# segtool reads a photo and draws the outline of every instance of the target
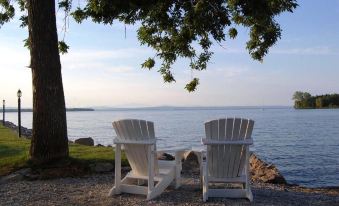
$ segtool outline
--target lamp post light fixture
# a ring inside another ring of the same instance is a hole
[[[21,99],[22,93],[20,89],[17,91],[18,103],[18,129],[19,137],[21,137]]]
[[[3,111],[2,109],[3,113],[3,124],[5,127],[5,100],[3,100]]]

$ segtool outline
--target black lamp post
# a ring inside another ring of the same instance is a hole
[[[18,101],[18,129],[19,137],[21,137],[21,99],[22,93],[20,89],[19,89],[17,93]]]
[[[3,124],[5,127],[5,100],[3,100]]]

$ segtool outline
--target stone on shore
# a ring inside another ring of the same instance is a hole
[[[252,153],[250,157],[250,167],[251,177],[253,182],[259,182],[277,184],[287,184],[287,183],[286,179],[282,176],[276,166],[272,164],[268,164],[259,158],[254,154]]]
[[[252,153],[250,157],[250,166],[251,178],[253,182],[259,182],[275,184],[287,184],[287,182],[283,176],[281,174],[275,165],[271,164],[267,164],[267,163],[263,161],[254,154]],[[199,174],[200,172],[200,166],[201,156],[200,158],[201,153],[192,151],[187,151],[184,155],[182,166],[183,173],[190,174]]]
[[[22,137],[26,137],[27,139],[31,139],[32,135],[32,130],[24,127],[22,125],[21,127],[21,133]],[[13,123],[9,121],[5,121],[5,127],[6,127],[16,132],[18,132],[18,129],[19,127]]]
[[[94,146],[94,140],[90,137],[86,138],[80,138],[75,140],[74,143],[88,146]]]
[[[201,153],[196,152],[192,151],[187,151],[189,152],[185,152],[184,157],[182,164],[182,169],[183,173],[199,175],[200,173],[200,157]]]
[[[176,158],[172,155],[167,153],[161,152],[157,154],[157,158],[158,160],[162,160],[171,161],[175,159]]]

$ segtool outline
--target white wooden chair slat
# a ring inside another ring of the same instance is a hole
[[[249,145],[253,143],[251,136],[254,124],[253,120],[237,118],[228,118],[226,119],[213,120],[205,123],[205,127],[206,139],[201,141],[207,146],[206,161],[203,165],[203,200],[206,201],[210,195],[210,197],[245,197],[252,201],[253,197],[250,189],[249,180],[249,173],[248,169],[249,159]],[[208,189],[208,182],[228,182],[232,183],[236,182],[244,184],[245,189]]]
[[[234,167],[232,173],[232,177],[236,176],[240,176],[241,174],[238,173],[240,169],[241,165],[240,166],[241,162],[243,164],[242,158],[245,158],[245,153],[243,152],[245,145],[241,145],[238,150],[236,150],[235,158],[234,163]],[[246,133],[248,124],[248,119],[242,119],[241,122],[240,129],[239,133],[238,140],[244,140],[245,138]]]
[[[155,139],[155,134],[154,123],[152,122],[147,121],[149,122],[147,122],[148,128],[147,126],[148,132],[148,138],[153,139]],[[158,166],[157,155],[155,155],[154,162],[154,167],[156,170],[155,169],[155,174],[158,174]],[[157,150],[156,145],[155,143],[154,147],[154,151],[156,151]]]
[[[218,150],[218,146],[216,145],[212,145],[212,160],[210,170],[211,175],[216,176],[218,175],[218,161],[219,157]],[[214,140],[218,140],[218,120],[214,120],[213,122],[212,120],[211,139]]]
[[[129,138],[123,126],[120,125],[120,122],[113,122],[113,126],[115,130],[116,128],[116,133],[118,137],[125,137],[125,139],[129,140]],[[127,159],[128,158],[133,159],[132,155],[131,153],[126,152]],[[124,145],[124,149],[125,151],[129,151],[129,147]],[[133,160],[130,163],[132,168],[133,167],[134,167],[135,164],[134,164]],[[135,169],[137,169],[136,167]]]
[[[249,151],[249,147],[248,146],[244,146],[243,149],[242,158],[240,160],[240,164],[238,172],[238,175],[241,175],[243,172],[245,164],[244,162],[246,161],[246,155]],[[248,118],[248,122],[246,127],[246,131],[244,137],[245,135],[245,139],[251,139],[251,137],[254,125],[254,121],[249,119]]]
[[[236,156],[238,155],[240,147],[236,145],[230,145],[230,158],[228,166],[228,171],[227,176],[232,178],[233,174],[234,167],[236,167],[238,166],[234,164]],[[239,132],[240,128],[241,120],[240,118],[234,118],[234,121],[232,135],[232,141],[237,141],[239,137]]]
[[[132,169],[132,171],[134,171],[140,174],[144,174],[147,172],[142,165],[141,165],[139,156],[135,153],[135,151],[140,149],[140,145],[124,145],[125,150],[127,158],[130,160],[129,162]],[[135,140],[137,139],[133,137],[136,135],[133,135],[131,129],[132,129],[130,120],[126,120],[118,122],[119,127],[120,127],[122,132],[122,136],[119,138],[123,138],[129,140]]]
[[[156,155],[156,147],[155,140],[154,123],[149,121],[132,119],[124,119],[112,123],[114,129],[117,135],[117,140],[113,140],[116,144],[115,177],[115,186],[110,190],[109,195],[118,194],[122,192],[147,195],[148,200],[160,195],[171,182],[175,183],[176,187],[180,186],[181,161],[176,160],[169,163],[162,163],[160,168]],[[121,181],[121,149],[122,145],[125,150],[126,155],[132,170]],[[176,151],[176,158],[181,160],[181,155],[182,151]],[[145,180],[148,181],[147,186],[142,186],[142,184]],[[137,183],[132,179],[138,179]]]
[[[142,135],[144,138],[148,138],[149,137],[148,133],[147,124],[145,120],[140,120],[139,124],[140,124],[141,131]]]
[[[249,120],[249,122],[246,133],[246,138],[249,139],[251,138],[252,133],[254,125],[254,121],[253,120]]]
[[[131,120],[134,130],[135,136],[139,138],[140,140],[141,138],[142,136],[143,138],[140,126],[140,121],[136,120],[137,119],[133,119]]]
[[[138,150],[136,150],[136,155],[139,156],[139,159],[141,166],[142,164],[144,169],[147,168],[148,161],[149,161],[147,156],[147,152],[148,148],[152,145],[141,145],[138,152]],[[149,140],[142,136],[142,134],[140,126],[140,121],[135,119],[134,119],[131,121],[133,126],[133,130],[135,137],[137,137],[141,139],[148,140]],[[147,174],[148,170],[146,170],[145,169],[144,174]],[[154,169],[157,170],[157,168]],[[157,173],[157,171],[154,172]]]
[[[224,175],[225,177],[228,173],[229,168],[228,166],[230,161],[231,155],[231,145],[225,145],[225,159],[224,159],[226,164],[223,165],[224,169],[223,177]],[[226,140],[227,140],[231,141],[233,136],[233,130],[234,122],[234,118],[227,118],[226,121]]]
[[[242,149],[242,145],[232,145],[233,149],[233,164],[230,164],[234,166],[233,167],[229,172],[229,176],[231,177],[234,177],[238,175],[238,171],[240,166],[240,161]],[[243,122],[244,124],[247,122],[243,121],[245,119],[236,119],[239,120],[238,128],[235,128],[235,131],[237,131],[236,135],[234,137],[233,141],[238,141],[242,139],[243,138],[241,135],[242,131],[242,126]]]
[[[232,140],[238,140],[240,132],[241,124],[241,119],[239,118],[235,118],[234,122],[233,131]]]
[[[211,124],[211,122],[207,122],[205,125],[205,129],[206,139],[211,139],[212,134],[211,127],[212,122]],[[212,151],[212,147],[211,145],[207,145],[207,152],[212,155],[210,155],[206,158],[208,158],[207,160],[207,168],[211,167],[210,166],[208,163],[212,163],[212,156],[213,158]],[[209,174],[209,169],[207,171]]]
[[[150,139],[148,136],[147,126],[147,122],[144,120],[133,120],[133,124],[136,130],[136,133],[143,139]],[[140,153],[139,151],[138,155],[143,155],[144,157],[141,164],[145,166],[143,167],[145,171],[145,172],[143,173],[148,174],[148,170],[146,165],[148,165],[148,151],[149,147],[146,145],[145,145],[141,148],[140,149]],[[157,173],[157,168],[153,168],[155,169],[155,173]]]
[[[152,122],[148,122],[148,126],[149,138],[155,138],[154,125],[154,123]]]
[[[234,118],[227,118],[226,121],[227,119],[226,125],[227,123],[226,128],[226,138],[227,140],[231,140],[232,138],[233,128],[234,122]]]
[[[222,141],[225,140],[226,134],[225,135],[226,129],[226,120],[224,119],[219,119],[218,126],[218,141]],[[218,145],[218,158],[220,158],[221,159],[217,161],[219,162],[222,161],[225,157],[225,145]],[[223,176],[223,175],[225,171],[225,167],[224,167],[220,165],[218,167],[218,173],[217,177]]]
[[[138,168],[138,169],[133,171],[137,174],[147,174],[148,171],[146,166],[147,164],[147,158],[144,152],[143,153],[145,145],[128,145],[129,149],[129,153],[133,156],[134,163],[136,168]],[[133,122],[134,120],[130,119],[132,120],[128,120],[124,121],[123,125],[125,126],[126,131],[127,135],[128,133],[129,139],[136,140],[143,140],[143,138],[138,137],[134,127]],[[151,146],[152,145],[146,145],[147,148]]]
[[[239,136],[239,140],[244,140],[246,136],[247,129],[249,122],[249,120],[247,119],[242,119],[240,132]]]

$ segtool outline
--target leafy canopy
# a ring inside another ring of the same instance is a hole
[[[79,23],[86,19],[90,19],[95,23],[112,24],[117,21],[129,24],[141,23],[138,32],[138,38],[141,44],[149,46],[155,50],[155,56],[149,58],[141,64],[143,68],[151,69],[155,67],[155,57],[161,60],[161,65],[159,70],[165,82],[171,82],[176,81],[170,69],[178,58],[186,58],[190,60],[189,67],[193,70],[205,70],[212,55],[211,46],[213,42],[220,43],[224,41],[228,38],[236,38],[238,32],[235,27],[238,25],[249,28],[249,39],[246,46],[252,58],[261,62],[264,56],[268,53],[269,48],[276,43],[281,36],[281,29],[278,23],[276,22],[275,17],[283,12],[292,12],[297,6],[296,0],[177,0],[86,0],[84,6],[79,6],[72,11],[72,0],[60,0],[58,5],[65,11],[66,17],[70,13],[73,18]],[[0,26],[14,16],[14,9],[11,5],[9,0],[0,0],[0,7],[4,8],[0,15]],[[199,83],[198,78],[193,78],[191,82],[187,84],[185,88],[189,91],[194,91]],[[68,47],[63,40],[59,46],[62,52],[67,52]],[[21,4],[25,7],[25,0],[16,0]],[[27,20],[25,16],[20,19]]]

